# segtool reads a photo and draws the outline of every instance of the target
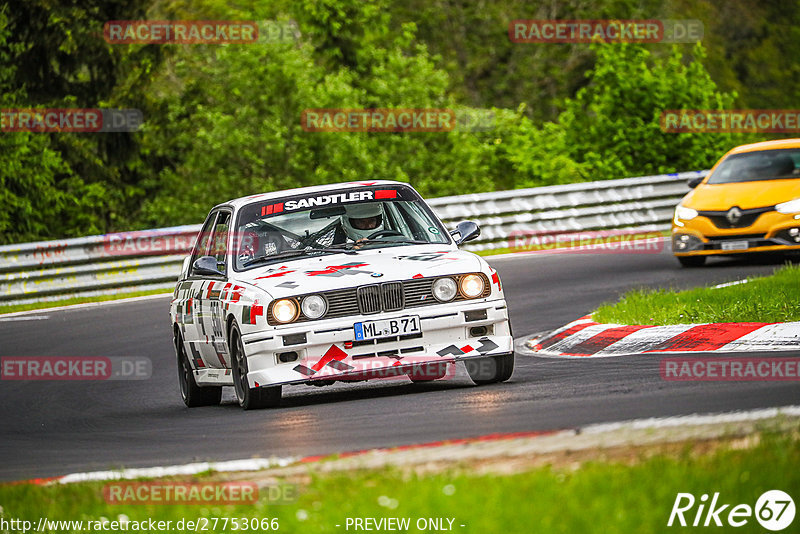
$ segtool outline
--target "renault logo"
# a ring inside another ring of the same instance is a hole
[[[735,225],[740,219],[742,215],[741,210],[737,207],[732,207],[725,216],[727,220],[731,225]]]

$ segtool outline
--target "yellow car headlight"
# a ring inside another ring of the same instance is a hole
[[[698,216],[697,210],[679,205],[676,209],[675,213],[676,219],[687,220],[691,220]]]
[[[778,204],[775,206],[775,210],[780,213],[785,214],[790,214],[800,212],[800,199],[795,199],[790,201]]]
[[[282,299],[275,302],[272,307],[272,314],[276,321],[280,323],[289,323],[295,320],[298,314],[298,308],[296,302],[291,299]]]
[[[468,298],[475,298],[479,296],[483,293],[485,286],[485,281],[481,276],[474,274],[469,274],[462,277],[460,281],[460,288],[462,295]]]
[[[686,221],[691,220],[698,216],[697,210],[679,205],[676,207],[675,214],[673,220],[674,224],[679,227],[683,227],[684,225],[682,221]]]

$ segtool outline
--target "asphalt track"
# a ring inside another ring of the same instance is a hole
[[[302,456],[478,436],[492,433],[560,429],[588,424],[639,418],[715,412],[797,404],[800,399],[800,384],[783,382],[664,382],[659,375],[659,355],[580,360],[518,357],[514,375],[508,383],[475,388],[461,368],[453,380],[416,385],[404,380],[338,385],[322,388],[299,386],[285,388],[282,408],[245,413],[236,405],[231,392],[225,391],[222,406],[188,410],[180,401],[168,317],[168,297],[72,310],[38,312],[21,320],[0,319],[0,356],[147,356],[153,361],[153,377],[144,381],[52,382],[0,381],[0,480],[16,480],[119,467],[139,467],[270,456]],[[681,269],[668,253],[655,254],[540,254],[492,259],[504,283],[516,337],[555,328],[581,316],[632,287],[689,287],[720,283],[771,272],[782,260],[740,261],[716,260],[703,269]]]

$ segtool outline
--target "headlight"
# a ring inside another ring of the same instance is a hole
[[[696,210],[679,205],[676,209],[675,214],[676,219],[687,220],[691,220],[698,216],[698,212]]]
[[[462,277],[460,281],[461,294],[468,298],[475,298],[483,293],[485,286],[485,282],[481,276],[474,274],[469,274]]]
[[[280,323],[288,323],[296,319],[298,308],[297,310],[297,305],[294,300],[288,299],[283,299],[275,302],[272,308],[272,314],[276,321]]]
[[[790,214],[800,212],[800,199],[795,199],[790,201],[778,204],[775,207],[776,211],[783,214]]]
[[[441,302],[451,301],[456,295],[458,290],[456,282],[451,278],[439,278],[432,284],[432,292],[435,298]]]
[[[684,227],[684,223],[680,221],[682,220],[687,221],[697,217],[698,213],[696,210],[682,206],[683,205],[678,205],[675,211],[675,214],[673,220],[674,224],[679,227]]]
[[[327,304],[324,298],[319,295],[310,295],[303,298],[301,305],[301,310],[306,317],[310,319],[316,319],[324,315],[327,310]]]

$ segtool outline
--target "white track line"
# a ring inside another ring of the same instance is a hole
[[[585,433],[599,433],[615,431],[621,429],[648,429],[672,427],[732,423],[768,419],[779,415],[800,416],[800,406],[796,405],[769,408],[746,411],[738,411],[713,414],[697,414],[682,416],[643,419],[624,422],[597,424],[589,425],[581,430]]]
[[[36,315],[14,316],[9,317],[0,315],[0,322],[24,321],[41,320],[45,320],[49,319],[49,315]]]
[[[737,285],[744,284],[749,282],[749,279],[744,279],[740,280],[730,282],[724,283],[723,283],[713,286],[712,285],[712,289],[718,289]]]
[[[66,311],[78,309],[91,308],[106,305],[118,304],[149,300],[168,297],[172,295],[172,291],[164,293],[103,301],[82,303],[76,304],[53,307],[42,308],[4,314],[0,314],[0,319],[11,317],[16,317],[34,314],[39,314],[60,311]]]
[[[203,462],[174,466],[143,468],[136,468],[71,474],[58,478],[58,483],[65,484],[77,482],[115,480],[123,480],[141,478],[152,478],[183,475],[192,475],[212,470],[220,472],[243,471],[255,471],[275,467],[284,467],[296,462],[299,458],[289,457],[283,458],[258,458],[217,462]]]

